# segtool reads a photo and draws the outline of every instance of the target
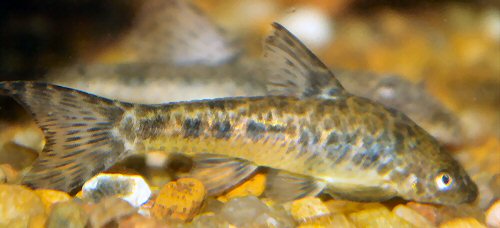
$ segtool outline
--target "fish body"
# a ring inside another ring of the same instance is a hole
[[[240,96],[266,96],[266,82],[271,72],[265,68],[265,60],[248,56],[217,27],[210,19],[194,6],[178,0],[150,0],[145,2],[129,35],[125,37],[121,46],[125,49],[132,49],[135,57],[118,64],[92,64],[78,65],[52,71],[46,76],[45,81],[90,92],[105,97],[136,103],[160,103],[177,101]],[[403,112],[419,125],[428,131],[441,142],[448,145],[458,145],[463,139],[459,119],[424,88],[395,75],[377,75],[365,72],[335,70],[336,77],[351,94],[371,99]]]
[[[433,141],[427,133],[402,114],[386,108],[369,100],[354,96],[341,97],[334,99],[300,99],[292,97],[269,96],[263,97],[220,99],[205,101],[175,103],[158,107],[138,106],[125,113],[126,118],[121,123],[120,132],[140,151],[179,151],[190,156],[215,151],[220,155],[243,159],[259,165],[315,178],[324,183],[340,186],[375,187],[385,186],[389,192],[396,191],[412,184],[411,173],[422,172],[417,165],[411,169],[409,163],[432,157],[433,153],[416,152],[417,148],[404,148],[414,144],[420,144],[418,149],[428,147],[424,152],[436,150],[437,142]],[[422,185],[417,188],[425,189]],[[446,156],[446,160],[453,159]]]
[[[82,65],[56,70],[47,76],[45,81],[86,91],[102,96],[130,102],[152,104],[179,101],[241,96],[262,96],[266,94],[266,79],[270,77],[270,72],[264,67],[265,63],[257,59],[243,59],[233,62],[212,66],[198,64],[186,66],[164,63],[128,63],[108,65],[100,64]],[[376,75],[372,73],[340,70],[334,70],[335,75],[345,88],[352,94],[374,100],[392,108],[398,109],[407,115],[420,126],[424,128],[442,143],[449,145],[459,144],[462,140],[462,132],[459,119],[449,110],[421,86],[395,75]]]
[[[271,77],[267,85],[268,95],[252,97],[231,97],[218,99],[169,103],[157,105],[135,104],[111,100],[76,90],[39,82],[0,82],[0,92],[12,96],[30,111],[46,136],[44,150],[22,182],[36,188],[53,188],[65,191],[72,190],[94,175],[109,168],[118,161],[132,154],[139,154],[151,151],[163,151],[168,154],[181,153],[191,157],[194,162],[191,174],[205,183],[209,194],[216,195],[228,190],[252,175],[260,167],[271,168],[268,183],[268,195],[287,200],[315,194],[323,191],[335,197],[363,201],[380,201],[399,196],[409,200],[445,204],[456,204],[474,201],[477,195],[477,188],[460,165],[430,135],[402,113],[365,98],[351,95],[316,56],[282,26],[274,24],[275,31],[265,42],[265,53]]]

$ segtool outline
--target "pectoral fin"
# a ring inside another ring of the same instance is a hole
[[[281,25],[277,23],[273,23],[274,33],[265,40],[265,62],[269,63],[268,68],[270,72],[270,77],[267,88],[269,93],[273,95],[285,95],[301,97],[312,97],[333,98],[345,92],[343,88],[339,82],[326,66],[298,39]]]
[[[325,184],[309,177],[296,174],[289,173],[284,171],[271,170],[268,175],[266,188],[265,195],[277,201],[284,202],[290,201],[296,199],[308,196],[313,196],[318,194],[322,191],[325,186]]]
[[[193,165],[191,171],[186,175],[198,179],[205,185],[208,195],[217,195],[222,193],[241,183],[243,181],[252,175],[258,167],[245,160],[212,154],[199,154],[193,157]]]

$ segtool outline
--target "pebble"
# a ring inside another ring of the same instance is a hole
[[[87,225],[88,219],[88,215],[81,205],[73,201],[68,201],[66,202],[62,202],[54,204],[52,208],[52,211],[49,216],[46,223],[47,228],[56,228],[60,227],[77,228],[83,228]]]
[[[68,193],[60,191],[48,189],[38,189],[33,191],[39,196],[43,203],[45,207],[46,212],[50,214],[51,209],[52,205],[56,203],[61,202],[67,201],[71,199],[71,197]]]
[[[134,214],[132,215],[127,217],[120,220],[118,224],[118,228],[165,228],[170,227],[170,226],[153,218],[147,217],[138,214]]]
[[[266,175],[261,173],[258,173],[248,180],[240,185],[231,190],[225,194],[218,197],[218,200],[225,202],[229,201],[231,199],[239,197],[250,196],[248,195],[260,196],[264,192],[266,183]]]
[[[492,192],[495,198],[500,198],[500,173],[496,173],[498,174],[494,175],[490,181],[489,186],[491,190],[492,188]]]
[[[346,214],[363,210],[373,208],[385,207],[380,203],[363,203],[345,200],[329,200],[324,203],[332,214],[337,213]]]
[[[435,225],[431,223],[428,219],[419,213],[412,209],[404,205],[397,205],[392,211],[393,213],[407,221],[413,225],[417,227],[434,227]]]
[[[434,206],[429,204],[425,204],[413,202],[410,202],[405,205],[407,206],[420,214],[427,219],[431,223],[436,225],[438,222],[438,209]]]
[[[490,227],[496,227],[500,228],[500,200],[497,200],[486,212],[486,224]]]
[[[197,216],[193,219],[194,220],[185,226],[195,228],[214,227],[229,227],[230,225],[228,222],[221,217],[216,215],[213,213],[208,213]]]
[[[211,197],[210,197],[206,199],[202,210],[202,213],[219,213],[222,208],[224,205],[224,203],[218,200]]]
[[[174,182],[170,182],[164,186],[163,186],[158,195],[151,210],[152,215],[156,218],[163,220],[172,220],[189,221],[199,212],[206,195],[206,191],[204,186],[199,180],[191,178],[182,178]]]
[[[45,213],[45,208],[43,203],[41,199],[30,189],[26,187],[17,185],[10,185],[0,184],[0,226],[7,226],[16,223],[26,221],[31,217],[37,216]]]
[[[248,197],[235,198],[226,203],[219,214],[225,220],[237,227],[292,227],[294,223],[293,219],[290,217],[282,210],[271,208],[254,196],[246,196]]]
[[[351,228],[355,228],[355,225],[351,222],[349,220],[344,214],[332,214],[334,215],[327,216],[323,216],[301,224],[298,228],[308,228],[327,227],[332,227]]]
[[[439,226],[441,228],[486,228],[486,226],[482,224],[474,218],[457,218],[452,220],[451,220],[444,223]]]
[[[291,209],[291,213],[294,219],[298,222],[304,222],[312,219],[318,217],[324,216],[329,214],[330,212],[326,205],[317,197],[304,197],[306,198],[299,199],[292,202]]]
[[[47,226],[47,216],[43,214],[40,214],[30,218],[28,227],[31,228],[46,228]]]
[[[378,228],[378,227],[382,228],[391,227],[409,227],[407,228],[414,227],[410,223],[394,214],[385,207],[380,207],[376,208],[368,209],[349,214],[349,219],[358,227],[369,227]]]
[[[151,195],[151,189],[142,176],[138,175],[110,174],[108,173],[104,173],[96,176],[89,180],[83,185],[81,197],[89,200],[93,202],[99,202],[101,199],[109,197],[118,197],[130,203],[134,207],[139,207],[147,201]]]
[[[8,164],[14,168],[14,169],[19,170],[23,169],[31,165],[38,155],[37,151],[24,147],[12,142],[8,142],[0,146],[0,164]]]
[[[167,154],[162,151],[151,151],[147,153],[146,152],[145,159],[146,165],[151,168],[163,168],[167,162],[168,158]]]
[[[258,215],[269,211],[268,207],[256,197],[252,196],[247,196],[249,197],[235,198],[226,203],[222,209],[220,213],[223,218],[228,221],[232,224],[238,226],[242,226],[242,225],[251,223]]]
[[[90,216],[89,217],[89,221],[92,227],[102,227],[113,222],[115,222],[121,218],[134,214],[138,210],[126,201],[120,198],[112,197],[102,199],[98,204],[93,205],[88,208]]]
[[[18,176],[18,172],[9,164],[0,164],[0,184],[7,183],[12,183]]]
[[[317,7],[299,7],[292,13],[287,14],[286,16],[278,21],[280,22],[303,42],[309,47],[313,49],[317,49],[324,48],[332,40],[334,31],[333,32],[333,27],[332,20],[329,19],[326,13],[321,8]]]

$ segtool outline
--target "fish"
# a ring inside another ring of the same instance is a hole
[[[156,1],[150,0],[145,3],[132,30],[122,43],[123,49],[133,49],[134,58],[115,64],[92,63],[88,64],[76,64],[72,66],[53,70],[45,76],[44,81],[90,92],[102,96],[130,102],[143,103],[155,103],[234,96],[261,96],[266,94],[265,82],[270,72],[265,67],[262,59],[247,55],[237,42],[230,39],[227,34],[196,6],[177,0]],[[409,81],[398,75],[388,74],[378,75],[370,72],[334,69],[335,75],[347,90],[356,95],[371,99],[403,112],[441,142],[446,145],[456,146],[463,142],[464,135],[459,118],[421,85]]]
[[[129,156],[144,154],[150,151],[162,151],[168,156],[181,154],[192,158],[193,166],[189,174],[203,182],[209,195],[217,195],[225,192],[249,178],[263,168],[268,170],[265,195],[283,202],[308,196],[324,193],[336,198],[360,201],[383,201],[396,197],[421,202],[450,205],[474,202],[479,190],[463,168],[432,136],[401,112],[371,100],[350,94],[320,59],[282,25],[273,22],[273,31],[264,41],[264,58],[271,73],[267,85],[267,96],[233,97],[154,104],[138,104],[109,99],[81,91],[44,82],[0,82],[0,93],[12,97],[30,112],[45,135],[46,143],[40,156],[23,178],[22,183],[33,188],[44,188],[71,191],[93,176],[108,169],[117,162]]]

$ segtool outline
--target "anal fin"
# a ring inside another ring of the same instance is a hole
[[[268,175],[265,195],[277,201],[281,202],[285,202],[304,197],[309,196],[313,196],[319,194],[323,190],[326,185],[322,182],[320,182],[309,177],[277,170],[271,170]]]
[[[211,154],[199,154],[192,157],[193,165],[190,171],[186,176],[192,177],[200,180],[206,187],[208,195],[218,195],[232,188],[251,176],[255,172],[258,167],[245,160],[241,159]]]

